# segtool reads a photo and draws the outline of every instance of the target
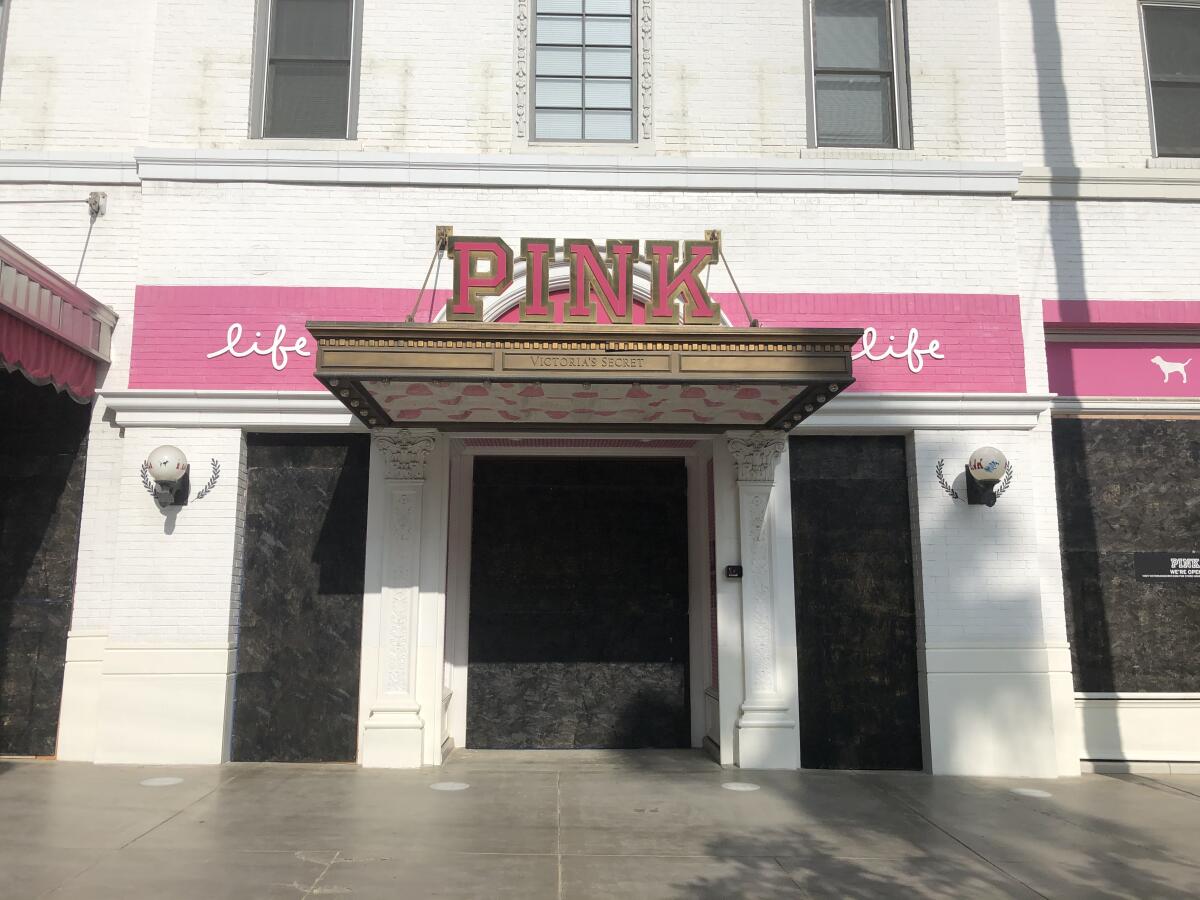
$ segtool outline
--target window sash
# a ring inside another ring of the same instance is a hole
[[[7,25],[8,21],[9,4],[7,0],[0,0],[0,93],[2,93]]]
[[[887,43],[886,50],[891,62],[890,67],[820,66],[817,62],[817,31],[819,27],[817,11],[817,0],[808,0],[806,12],[809,18],[810,81],[812,88],[810,95],[810,144],[814,147],[827,147],[905,149],[911,145],[908,133],[907,80],[904,64],[907,52],[904,34],[901,0],[884,0],[886,23],[883,36]],[[878,77],[889,84],[890,126],[889,132],[881,143],[847,143],[821,139],[818,106],[819,76],[867,76]]]
[[[255,45],[250,137],[255,138],[302,140],[347,140],[356,138],[363,0],[349,0],[349,55],[342,54],[325,56],[288,53],[276,55],[274,51],[276,19],[278,0],[259,0]],[[272,122],[272,91],[276,73],[281,67],[286,69],[298,64],[316,68],[340,68],[346,71],[345,101],[346,111],[344,124],[337,134],[301,134],[290,128]]]
[[[1195,85],[1200,92],[1200,75],[1179,75],[1153,74],[1147,14],[1151,9],[1166,8],[1192,10],[1195,16],[1200,17],[1200,2],[1144,2],[1140,3],[1144,68],[1147,86],[1147,100],[1151,129],[1152,151],[1155,157],[1184,158],[1200,158],[1200,139],[1193,145],[1176,146],[1164,143],[1164,136],[1159,120],[1161,108],[1156,108],[1155,98],[1156,88]]]
[[[556,142],[635,143],[637,69],[636,48],[636,7],[630,2],[627,13],[612,12],[621,4],[588,2],[546,4],[535,1],[532,19],[532,76],[530,80],[531,142]],[[627,137],[613,137],[613,126],[622,119],[628,122]],[[629,97],[623,104],[613,98],[617,92]],[[566,95],[579,96],[579,103],[566,103]],[[550,27],[560,21],[577,27]],[[566,41],[564,37],[578,33],[579,40]],[[551,54],[561,67],[549,65]],[[539,96],[539,85],[544,92],[545,102]],[[588,8],[600,8],[604,12],[592,12]]]

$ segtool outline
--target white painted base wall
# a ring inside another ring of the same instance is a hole
[[[926,649],[924,680],[927,717],[928,771],[933,774],[981,776],[1050,778],[1079,774],[1078,756],[1062,758],[1060,743],[1074,741],[1075,734],[1057,724],[1055,689],[1062,684],[1052,675],[1065,654],[1069,673],[1069,653],[1043,648],[976,648]]]
[[[107,633],[73,631],[68,633],[56,754],[58,759],[70,761],[92,761],[95,757],[97,738],[101,679]]]
[[[162,645],[112,646],[106,648],[99,688],[99,719],[94,760],[98,763],[149,764],[214,764],[228,761],[234,680],[234,647],[228,644],[204,646]]]
[[[1178,762],[1200,762],[1200,694],[1166,693],[1082,693],[1075,696],[1079,744],[1083,760],[1099,760]]]

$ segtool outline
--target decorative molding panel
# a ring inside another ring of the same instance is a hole
[[[640,70],[638,74],[640,138],[649,141],[653,135],[653,0],[640,0],[639,17],[639,44],[637,50]]]
[[[375,435],[376,444],[387,464],[385,477],[389,480],[412,481],[424,481],[428,459],[436,444],[437,431],[410,429]]]
[[[391,551],[387,556],[385,583],[383,594],[385,624],[383,639],[382,693],[391,695],[411,693],[410,677],[413,615],[419,594],[418,586],[422,489],[419,481],[414,483],[393,485],[388,518],[387,543]]]
[[[737,469],[737,481],[742,482],[773,483],[775,468],[785,446],[785,435],[781,432],[751,432],[744,435],[731,435],[727,438],[729,451]]]
[[[526,141],[529,136],[529,80],[532,59],[530,5],[530,0],[517,0],[515,5],[514,90],[514,125],[517,137]]]
[[[743,585],[743,598],[749,685],[748,696],[772,695],[776,692],[775,675],[775,642],[770,549],[766,524],[772,486],[766,484],[739,484],[742,525],[742,553],[746,573]],[[775,452],[770,463],[772,470],[779,454]]]

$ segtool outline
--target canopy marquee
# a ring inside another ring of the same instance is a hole
[[[826,404],[853,382],[851,355],[862,329],[793,329],[672,326],[517,324],[486,322],[401,324],[309,322],[307,327],[318,343],[316,377],[368,427],[427,426],[459,431],[497,425],[521,428],[571,428],[579,430],[705,430],[791,428]]]
[[[114,312],[8,241],[0,237],[0,365],[10,371],[20,371],[36,384],[51,384],[81,403],[88,403],[95,392],[97,363],[109,363],[111,336],[118,317]]]

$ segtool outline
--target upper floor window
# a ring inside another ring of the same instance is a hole
[[[360,42],[362,0],[260,0],[252,129],[253,137],[282,138],[354,138],[356,129],[358,59]]]
[[[0,88],[2,86],[7,24],[8,4],[7,0],[0,0]]]
[[[634,140],[634,75],[633,0],[535,0],[534,44],[533,115],[532,139],[536,141],[587,141],[614,142]]]
[[[909,146],[908,131],[907,88],[903,65],[904,47],[901,0],[813,0],[811,6],[815,141],[817,146],[898,148]]]
[[[1160,156],[1200,156],[1200,5],[1151,4],[1143,4],[1145,44],[1156,152]]]

